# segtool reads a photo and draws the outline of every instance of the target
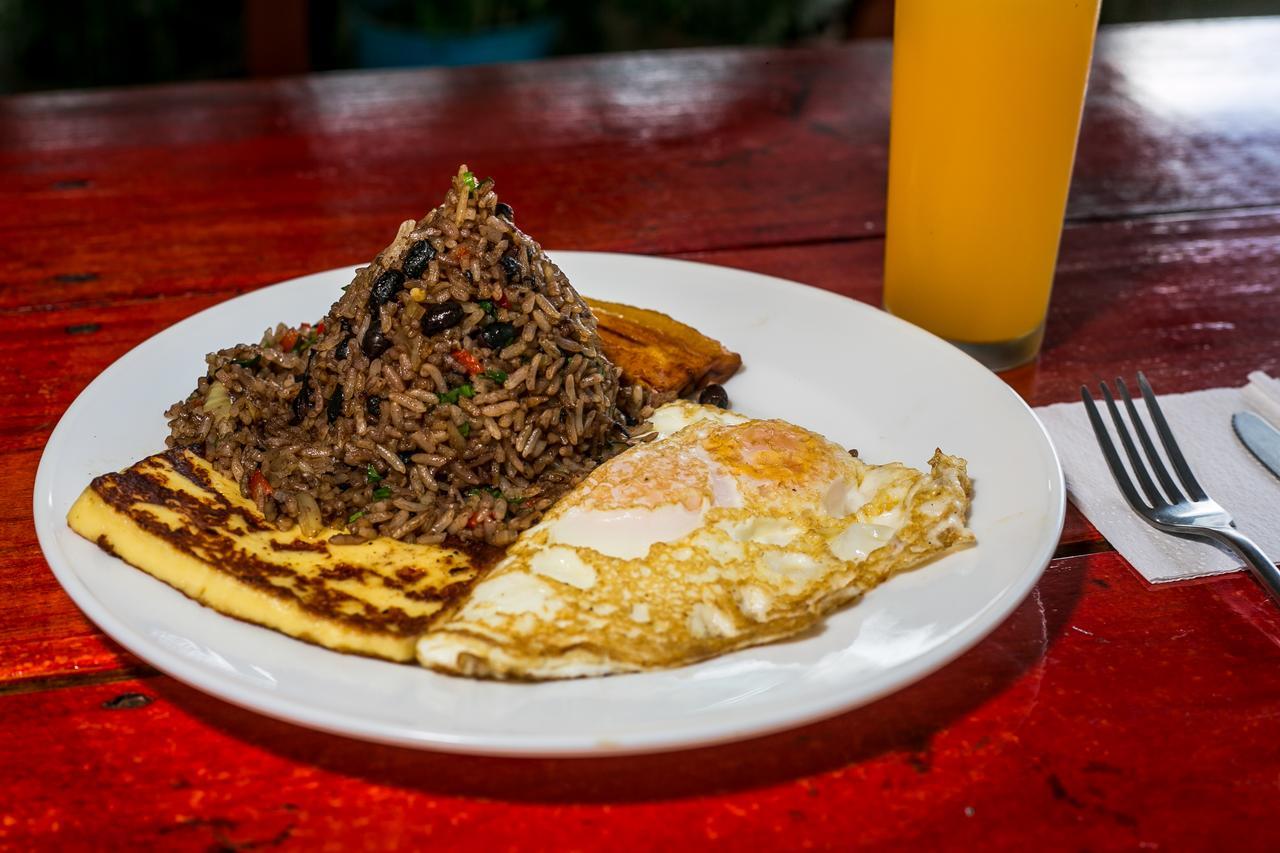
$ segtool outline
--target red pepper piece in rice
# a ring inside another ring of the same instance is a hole
[[[474,355],[467,351],[462,349],[456,349],[451,352],[451,357],[461,366],[466,370],[468,374],[473,376],[483,371],[483,367],[481,363]]]

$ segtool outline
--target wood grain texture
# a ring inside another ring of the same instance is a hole
[[[42,94],[0,100],[0,244],[6,247],[0,311],[64,302],[143,297],[269,282],[371,256],[398,222],[433,205],[459,162],[496,177],[526,228],[548,246],[662,253],[858,238],[882,235],[888,123],[889,46],[873,41],[825,51],[701,50],[464,69],[337,74],[247,83],[205,83],[104,92]],[[1072,218],[1093,219],[1182,210],[1280,204],[1280,57],[1280,18],[1242,22],[1177,24],[1108,30],[1100,36],[1069,209]]]
[[[1108,27],[1098,36],[1068,214],[1076,218],[1125,217],[1143,213],[1275,205],[1280,187],[1280,108],[1280,18],[1242,19]]]
[[[1277,839],[1271,817],[1280,756],[1272,722],[1280,691],[1280,615],[1243,576],[1150,591],[1112,554],[1058,561],[1010,621],[950,667],[880,702],[818,724],[754,741],[685,753],[602,760],[511,760],[459,757],[358,743],[267,720],[158,677],[0,697],[0,763],[10,769],[0,787],[0,842],[18,848],[90,845],[108,836],[118,844],[187,849],[288,843],[297,847],[525,849],[684,849],[713,843],[743,850],[904,846],[916,849],[1037,849],[1060,844],[1091,849],[1204,849],[1232,825],[1232,849],[1263,850]]]
[[[1179,215],[1066,228],[1042,354],[1024,395],[1036,404],[1077,400],[1081,384],[1145,370],[1160,393],[1171,393],[1245,383],[1249,370],[1280,370],[1280,349],[1275,346],[1275,330],[1280,319],[1280,211],[1266,210],[1252,215],[1229,213]]]
[[[0,167],[18,203],[0,215],[0,233],[20,251],[23,285],[44,285],[50,276],[113,272],[84,287],[57,287],[55,300],[163,294],[167,278],[191,277],[196,288],[262,270],[269,281],[373,255],[399,221],[437,204],[459,162],[498,179],[521,224],[547,245],[655,252],[846,237],[854,205],[874,209],[883,204],[886,45],[866,50],[801,53],[710,51],[443,71],[335,75],[242,85],[212,84],[119,92],[108,103],[98,94],[69,94],[13,100],[0,113],[9,140],[26,140],[19,151],[0,151]],[[90,224],[97,226],[69,251],[63,240],[51,251],[59,230]],[[114,273],[120,253],[142,253],[123,274]],[[24,304],[13,291],[5,292],[0,308]],[[860,187],[852,195],[822,191],[828,186]],[[789,210],[781,218],[760,199]]]

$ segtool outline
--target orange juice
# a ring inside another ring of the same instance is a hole
[[[887,310],[958,344],[995,368],[1007,367],[1030,359],[1038,350],[1058,248],[1100,0],[896,0],[889,186],[884,299]]]

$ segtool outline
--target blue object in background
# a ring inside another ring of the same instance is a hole
[[[454,66],[538,59],[549,55],[559,33],[560,21],[553,17],[542,18],[522,24],[472,33],[429,33],[385,24],[358,10],[352,15],[357,59],[360,67],[373,68],[425,66]]]

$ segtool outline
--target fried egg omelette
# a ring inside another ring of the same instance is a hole
[[[604,463],[557,503],[446,616],[431,625],[416,647],[420,663],[446,673],[487,678],[537,680],[594,676],[680,666],[735,650],[800,634],[816,626],[825,616],[893,575],[975,541],[966,524],[971,488],[964,460],[936,451],[927,474],[901,464],[870,465],[818,434],[780,420],[756,420],[694,403],[679,402],[660,408],[651,419],[656,438]]]
[[[450,600],[465,593],[480,571],[473,556],[453,548],[412,544],[384,538],[360,544],[340,545],[327,541],[333,530],[308,537],[297,528],[281,532],[264,519],[254,503],[241,495],[238,485],[191,451],[177,449],[149,457],[125,470],[95,478],[69,511],[68,524],[78,533],[113,554],[215,610],[335,650],[401,661],[412,661],[415,641]]]

